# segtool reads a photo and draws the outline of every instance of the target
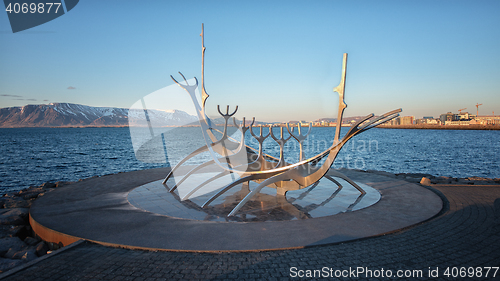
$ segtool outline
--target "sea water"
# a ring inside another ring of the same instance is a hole
[[[9,192],[50,181],[72,181],[95,176],[174,165],[187,155],[204,144],[199,127],[174,128],[161,136],[163,146],[159,154],[164,163],[147,163],[137,160],[130,134],[129,128],[26,128],[0,129],[0,193]],[[346,143],[333,164],[333,168],[345,168],[367,170],[379,170],[394,173],[423,173],[439,176],[464,177],[475,176],[494,178],[500,178],[500,131],[458,130],[422,130],[382,129],[374,128],[355,137]],[[302,146],[304,159],[311,157],[329,148],[333,143],[335,127],[314,127]],[[300,160],[300,147],[293,137],[287,141],[285,148],[285,160],[291,163]],[[275,157],[279,157],[279,145],[269,136],[263,143],[264,152]],[[199,164],[210,159],[210,155],[203,154],[190,160],[187,164]],[[245,142],[258,149],[259,143],[248,133]],[[232,129],[231,136],[239,140],[240,136]],[[279,128],[273,128],[274,135],[279,137],[280,133]],[[288,130],[284,129],[284,138],[290,137]],[[269,128],[263,128],[263,135],[267,135]],[[342,128],[342,135],[346,133],[349,128]],[[254,133],[259,135],[259,130],[254,127]],[[302,128],[302,134],[307,133],[307,128]]]

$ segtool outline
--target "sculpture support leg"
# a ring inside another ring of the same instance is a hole
[[[282,180],[282,175],[286,174],[285,173],[285,172],[278,174],[267,179],[262,182],[243,199],[238,204],[228,215],[229,216],[233,216],[254,196],[258,193],[259,193],[262,188],[270,184],[272,184],[278,181]]]
[[[185,195],[182,199],[183,200],[189,199],[190,196],[202,187],[211,182],[217,179],[227,175],[231,173],[228,171],[224,171],[205,181],[193,189]]]
[[[334,176],[337,177],[341,178],[345,180],[350,184],[356,188],[357,190],[361,192],[361,194],[366,194],[366,192],[358,185],[353,181],[346,176],[339,172],[338,171],[330,170],[329,173]]]
[[[206,146],[202,146],[194,151],[184,158],[173,168],[171,170],[162,183],[163,184],[165,185],[168,180],[179,167],[188,160],[193,157],[203,152],[208,151],[208,147]]]
[[[213,196],[202,205],[202,208],[205,208],[207,206],[225,192],[235,186],[241,183],[247,182],[253,179],[253,176],[251,175],[239,179],[227,185],[216,194]]]
[[[342,186],[339,182],[328,175],[326,175],[323,177],[331,181],[336,184],[339,188],[342,188]]]
[[[197,171],[203,168],[211,165],[215,163],[213,160],[211,160],[197,166],[191,170],[178,182],[170,189],[170,192],[172,192],[186,180],[193,174]]]

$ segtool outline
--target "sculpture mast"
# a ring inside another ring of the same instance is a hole
[[[334,144],[338,143],[340,134],[341,126],[342,122],[343,112],[347,105],[344,101],[345,84],[346,76],[346,75],[347,53],[343,53],[343,62],[341,80],[338,86],[333,89],[333,91],[338,93],[339,95],[339,103],[338,116],[337,120],[335,136],[334,140]]]
[[[201,92],[202,104],[202,109],[204,112],[205,106],[205,102],[209,95],[207,94],[205,90],[204,75],[204,61],[205,49],[206,49],[204,45],[204,25],[202,22],[202,30],[200,35],[202,38],[202,61],[201,80],[201,88],[202,94]]]

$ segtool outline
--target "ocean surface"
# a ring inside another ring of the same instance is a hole
[[[175,165],[178,161],[203,144],[199,127],[174,128],[155,140],[161,145],[151,152],[156,156],[150,159],[142,154],[140,162],[135,155],[133,142],[138,148],[137,133],[132,140],[129,128],[28,128],[0,129],[0,192],[4,193],[42,184],[43,182],[74,181],[90,177],[116,173]],[[500,178],[500,131],[448,130],[422,130],[382,129],[374,128],[355,137],[345,145],[334,163],[333,168],[349,168],[367,170],[373,169],[395,173],[425,173],[437,176],[466,177],[475,176],[493,178]],[[304,143],[303,150],[306,158],[325,150],[332,144],[334,128],[312,128],[312,132]],[[287,142],[285,158],[290,162],[297,161],[299,157],[299,146],[293,138]],[[263,143],[264,152],[274,156],[279,156],[279,148],[274,140],[269,137]],[[198,164],[210,159],[209,154],[204,154],[192,159],[186,164]],[[246,143],[258,149],[259,143],[248,134],[246,138]],[[274,128],[273,133],[279,137],[279,128]],[[264,128],[263,135],[268,134],[268,128]],[[346,133],[349,128],[343,128],[342,133]],[[239,139],[237,132],[232,137]],[[285,129],[284,138],[289,136]],[[307,132],[307,128],[303,128],[302,133]],[[147,163],[143,161],[156,162],[161,163]],[[257,135],[259,130],[253,129]]]

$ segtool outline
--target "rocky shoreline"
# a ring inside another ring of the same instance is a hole
[[[55,188],[70,184],[70,182],[60,182],[52,183],[48,182],[36,187],[30,187],[17,192],[4,194],[0,199],[0,273],[29,262],[60,248],[60,245],[52,243],[46,243],[34,234],[29,223],[29,209],[34,200]]]
[[[55,189],[73,183],[71,182],[59,182],[53,183],[47,182],[37,187],[33,186],[22,190],[18,192],[4,194],[0,199],[0,273],[7,271],[13,268],[27,263],[60,248],[60,245],[43,241],[35,235],[29,223],[29,208],[36,199]],[[476,177],[460,178],[446,177],[442,176],[438,177],[429,174],[417,173],[403,173],[395,174],[383,171],[369,170],[356,170],[356,171],[376,174],[399,179],[418,184],[429,186],[442,184],[469,185],[500,185],[500,178],[488,178]]]
[[[473,185],[500,185],[500,178],[469,177],[465,178],[457,178],[442,176],[437,177],[429,174],[421,173],[401,173],[395,174],[387,172],[382,171],[370,170],[356,170],[362,172],[367,172],[400,179],[413,183],[417,183],[428,186],[434,184],[449,184],[466,185],[464,184]]]

